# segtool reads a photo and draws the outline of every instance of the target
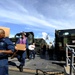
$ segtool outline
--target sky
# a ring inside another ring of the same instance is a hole
[[[34,33],[34,37],[37,38],[43,38],[48,42],[52,41],[50,42],[54,41],[55,35],[55,30],[66,29],[74,29],[75,27],[75,0],[0,0],[0,26],[9,27],[10,29],[10,37],[12,37],[17,33],[23,31],[28,32],[32,31]],[[46,40],[46,36],[49,36],[47,37],[50,39]]]

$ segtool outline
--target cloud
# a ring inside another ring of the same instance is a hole
[[[18,1],[15,1],[15,0],[9,1],[9,0],[7,0],[6,5],[5,2],[0,1],[1,2],[1,5],[3,5],[1,6],[2,8],[1,8],[0,15],[1,17],[3,17],[3,19],[0,18],[1,21],[3,21],[3,22],[15,23],[15,24],[28,24],[33,26],[39,26],[40,25],[40,26],[47,26],[52,28],[56,28],[56,26],[51,24],[51,23],[49,23],[41,13],[38,12],[38,13],[36,13],[36,14],[34,13],[35,15],[29,13],[29,10],[28,9],[27,10],[25,6],[23,6],[20,2],[20,1],[18,2]],[[34,7],[30,7],[30,9],[34,9],[30,12],[33,13],[33,11],[38,11]],[[37,3],[37,1],[35,2],[34,3]],[[33,6],[33,3],[31,4]],[[24,0],[21,0],[24,1]],[[2,6],[3,6],[3,7]]]
[[[69,20],[69,23],[67,19],[66,21],[63,17],[67,18],[69,19],[71,18],[68,18],[69,16],[72,17],[74,16],[74,7],[75,5],[71,3],[71,6],[68,5],[70,5],[69,1],[68,3],[65,1],[60,0],[62,1],[57,0],[59,1],[58,2],[54,1],[53,2],[48,0],[48,1],[42,3],[42,5],[41,5],[40,1],[36,1],[32,0],[35,2],[27,1],[29,2],[22,0],[21,2],[17,0],[15,1],[16,0],[9,1],[11,0],[8,0],[5,2],[0,1],[1,5],[0,7],[2,7],[0,11],[0,21],[12,23],[17,24],[24,25],[24,24],[26,25],[27,24],[31,26],[31,25],[37,27],[41,26],[40,27],[40,28],[42,27],[55,28],[53,29],[66,28],[68,25],[68,28],[70,28],[70,24],[72,24]],[[32,10],[30,13],[28,7],[31,6],[30,9],[31,10],[32,8]],[[36,6],[38,3],[40,5],[38,6]],[[39,9],[39,6],[42,6],[44,6],[44,7],[40,7]],[[46,16],[44,12],[48,12],[46,14]],[[23,3],[23,2],[26,4],[25,6]],[[49,5],[52,3],[54,5]],[[41,9],[43,8],[43,12]],[[35,7],[33,7],[34,5],[35,5]],[[58,14],[61,13],[61,15]],[[63,19],[60,19],[61,17]],[[48,19],[47,17],[48,14]],[[53,18],[53,23],[52,21]],[[48,5],[46,6],[44,5]],[[57,19],[58,17],[59,19]],[[50,8],[47,8],[48,7]],[[45,9],[46,8],[48,9]],[[62,12],[63,11],[65,12]],[[31,14],[32,13],[34,14]]]
[[[14,37],[14,35],[12,34],[10,34],[9,37],[10,38]]]
[[[42,37],[47,43],[48,44],[50,43],[48,42],[53,42],[54,40],[54,36],[50,36],[48,33],[44,32],[42,32]]]
[[[8,0],[4,1],[6,0],[2,0],[1,2],[0,0],[0,5],[1,9],[0,7],[1,10],[11,11],[14,12],[12,11],[16,12],[20,12],[18,13],[23,12],[21,13],[25,12],[23,13],[28,13],[27,9],[24,8],[23,5],[19,4],[21,3],[16,0],[17,1],[13,0],[9,1],[11,0]]]
[[[43,38],[46,38],[46,36],[51,40],[53,38],[54,30],[57,29],[64,29],[68,28],[67,29],[73,28],[75,27],[74,23],[75,25],[75,9],[74,11],[75,7],[75,1],[73,0],[1,0],[0,3],[0,22],[13,24],[14,25],[20,25],[16,27],[21,27],[21,25],[24,29],[25,27],[25,30],[34,31],[36,35],[36,31],[37,33],[36,37],[37,36],[38,37],[42,36],[38,33],[43,33]],[[50,33],[50,36],[46,35],[49,33]],[[13,31],[12,32],[13,34]]]
[[[2,14],[0,16],[5,18],[1,19],[3,18],[0,18],[0,21],[12,23],[19,24],[28,24],[33,26],[37,26],[41,25],[40,28],[42,25],[45,26],[53,28],[57,28],[57,27],[49,23],[49,22],[42,19],[38,18],[34,16],[28,15],[21,14],[23,15],[21,15],[18,13],[7,11],[5,12],[7,13],[3,13],[4,11],[1,12]],[[9,16],[8,14],[9,12]]]
[[[42,37],[45,41],[46,40],[50,39],[48,34],[46,32],[42,32]]]

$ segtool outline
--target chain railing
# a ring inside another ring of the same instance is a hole
[[[75,68],[74,65],[74,59],[75,53],[74,48],[75,46],[73,45],[67,45],[66,43],[66,66],[69,66],[69,68],[70,66],[69,75],[74,75]],[[70,56],[69,54],[70,51]]]

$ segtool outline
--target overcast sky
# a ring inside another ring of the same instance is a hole
[[[49,41],[53,41],[54,40],[55,30],[62,29],[70,29],[70,28],[72,29],[73,28],[74,30],[75,26],[75,0],[0,0],[0,25],[2,26],[9,27],[11,29],[10,32],[10,36],[12,36],[16,34],[18,32],[24,31],[28,32],[30,31],[34,32],[35,38],[41,38],[45,35],[43,34],[48,34],[49,36]]]

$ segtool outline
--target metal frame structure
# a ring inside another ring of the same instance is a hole
[[[66,67],[69,66],[70,67],[69,71],[69,75],[74,75],[75,68],[74,63],[74,59],[75,53],[74,49],[75,45],[66,45]],[[70,55],[68,54],[70,51]]]

